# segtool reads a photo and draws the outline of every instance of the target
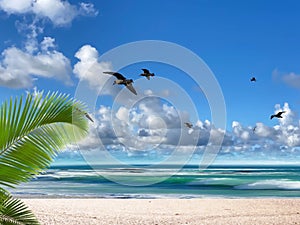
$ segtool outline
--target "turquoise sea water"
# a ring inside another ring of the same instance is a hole
[[[30,182],[21,185],[11,191],[15,196],[22,197],[88,197],[111,198],[179,198],[225,197],[227,198],[268,197],[300,197],[300,166],[210,166],[207,170],[200,171],[197,166],[185,166],[179,171],[173,166],[163,166],[154,168],[144,165],[122,168],[110,165],[111,166],[99,166],[91,168],[90,166],[58,166],[52,167],[42,174]]]

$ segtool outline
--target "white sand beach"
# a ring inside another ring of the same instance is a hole
[[[34,212],[42,224],[47,225],[117,225],[125,224],[140,225],[163,225],[188,224],[193,225],[210,224],[208,225],[216,224],[220,225],[237,224],[249,225],[260,224],[280,224],[284,225],[293,224],[300,224],[300,199],[237,199],[202,199],[22,199]]]

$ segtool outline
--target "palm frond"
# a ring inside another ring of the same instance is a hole
[[[40,224],[34,215],[21,200],[13,198],[9,193],[4,190],[0,188],[0,224],[5,225],[38,225]]]
[[[31,94],[28,94],[24,100],[24,97],[12,99],[8,102],[4,102],[0,108],[0,185],[10,186],[12,187],[31,178],[49,165],[56,153],[70,143],[75,142],[83,138],[88,133],[88,124],[83,112],[86,110],[83,104],[70,98],[66,95],[56,93],[48,94],[44,97],[41,95],[34,98]]]

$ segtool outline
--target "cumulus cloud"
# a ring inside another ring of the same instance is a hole
[[[287,102],[281,107],[278,103],[275,106],[274,114],[280,111],[285,111],[283,118],[278,120],[278,124],[272,127],[271,127],[259,122],[255,124],[255,129],[252,127],[244,127],[238,122],[234,121],[232,124],[232,133],[235,143],[241,143],[244,145],[244,149],[251,149],[254,145],[257,148],[269,149],[272,148],[275,150],[280,148],[280,150],[300,146],[300,134],[299,125],[300,121],[296,112],[292,111],[289,106]]]
[[[82,15],[86,16],[90,15],[94,16],[98,14],[98,11],[94,8],[93,4],[87,3],[79,3],[79,5],[71,5],[68,1],[58,0],[13,0],[15,1],[7,0],[0,0],[0,9],[9,14],[20,14],[18,15],[27,14],[31,14],[35,15],[39,19],[46,19],[50,21],[57,26],[63,26],[67,25],[71,23],[75,17]]]
[[[157,144],[159,144],[165,140],[165,135],[166,129],[162,127],[160,123],[162,119],[158,119],[155,123],[149,114],[144,114],[145,110],[145,105],[142,110],[137,108],[129,109],[123,106],[122,106],[116,110],[113,110],[109,107],[101,106],[95,115],[96,121],[93,129],[95,129],[97,134],[98,135],[94,136],[94,131],[92,135],[96,140],[100,138],[101,142],[105,145],[120,145],[124,146],[128,149],[133,150],[142,150],[152,148]],[[97,146],[92,143],[97,143],[97,141],[84,140],[83,144],[85,148],[94,148],[99,147],[99,142]]]
[[[73,72],[80,80],[84,80],[88,82],[90,87],[95,90],[100,91],[111,77],[112,76],[106,75],[104,75],[103,72],[112,70],[112,66],[110,62],[99,62],[99,54],[97,50],[93,47],[89,45],[84,45],[75,53],[75,57],[79,60],[74,66]],[[110,93],[110,91],[106,92],[104,93]],[[110,89],[105,89],[108,90]]]
[[[6,49],[2,52],[2,59],[0,62],[0,85],[13,88],[28,88],[32,86],[35,80],[39,77],[52,78],[60,80],[69,86],[72,82],[70,76],[72,71],[69,59],[60,52],[55,49],[54,39],[49,37],[45,37],[43,41],[37,46],[37,51],[30,51],[24,50],[14,47],[10,47]]]
[[[113,96],[115,102],[126,105],[134,104],[140,98],[147,96],[139,90],[138,86],[134,86],[138,93],[138,96],[133,94],[127,89],[123,86],[117,85],[113,85],[113,80],[117,79],[113,76],[102,72],[110,71],[114,71],[113,67],[111,62],[99,61],[100,56],[96,48],[95,48],[90,45],[84,45],[75,53],[75,57],[79,60],[74,66],[73,71],[74,75],[82,81],[87,82],[90,89],[94,91],[99,95],[109,95]],[[149,90],[147,93],[149,94]]]
[[[10,14],[17,13],[24,13],[28,12],[31,7],[31,5],[33,1],[31,0],[17,0],[13,1],[5,0],[1,0],[0,3],[0,5],[1,9]]]
[[[134,107],[130,108],[122,106],[116,109],[111,109],[110,107],[102,106],[96,112],[94,116],[96,121],[91,130],[90,136],[80,144],[80,149],[92,149],[99,148],[101,143],[108,149],[112,146],[122,146],[121,150],[151,152],[159,152],[170,153],[176,148],[185,149],[185,150],[207,145],[211,135],[211,144],[224,135],[224,131],[214,128],[208,120],[197,122],[192,131],[184,126],[183,122],[189,119],[187,114],[175,109],[174,107],[163,102],[159,98],[153,97],[147,97],[137,103]],[[224,144],[230,144],[230,137],[225,135],[225,139]]]
[[[192,129],[188,129],[183,125],[183,121],[189,121],[189,115],[185,114],[162,102],[157,98],[153,97],[149,97],[140,102],[134,108],[129,108],[122,106],[116,109],[112,109],[109,107],[101,106],[94,116],[96,121],[93,125],[93,131],[88,138],[81,143],[80,148],[82,150],[99,148],[99,139],[107,150],[127,152],[129,156],[135,156],[139,155],[149,157],[154,154],[159,155],[162,157],[172,154],[176,149],[184,155],[192,151],[196,154],[202,155],[207,146],[214,145],[220,138],[224,137],[220,151],[218,155],[230,159],[236,155],[243,156],[247,158],[257,157],[263,159],[281,157],[290,157],[300,146],[300,121],[298,116],[289,106],[287,102],[282,105],[277,104],[274,108],[274,113],[280,110],[286,111],[282,119],[277,119],[278,123],[273,126],[269,126],[261,122],[258,122],[252,126],[243,126],[239,121],[233,121],[231,130],[225,131],[214,127],[209,120],[199,120],[195,122]]]
[[[109,61],[102,61],[99,53],[96,48],[90,45],[83,45],[75,54],[75,56],[79,61],[74,65],[73,70],[74,75],[81,81],[85,83],[86,87],[93,91],[98,95],[110,95],[113,99],[114,103],[121,104],[129,108],[141,99],[154,96],[159,96],[162,98],[174,97],[177,93],[175,88],[171,91],[165,88],[170,88],[170,86],[161,84],[158,79],[151,82],[151,89],[149,89],[149,81],[140,77],[137,77],[131,74],[123,74],[126,78],[135,80],[134,81],[133,85],[138,94],[135,95],[123,85],[113,85],[113,83],[116,78],[112,75],[103,72],[111,71],[120,72],[113,68],[113,62]],[[159,126],[163,124],[153,115],[147,119],[151,122],[152,126]],[[175,111],[174,108],[168,112],[167,117]],[[141,111],[143,107],[146,103],[146,99],[142,105],[139,105]],[[147,110],[151,110],[150,106]],[[169,107],[165,105],[164,107]]]

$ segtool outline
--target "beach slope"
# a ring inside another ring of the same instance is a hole
[[[69,199],[22,199],[34,212],[42,224],[52,225],[84,225],[133,224],[137,224],[141,225],[146,224],[156,225],[175,224],[191,224],[195,225],[204,224],[247,224],[251,225],[256,224],[300,224],[300,199],[200,199]]]

